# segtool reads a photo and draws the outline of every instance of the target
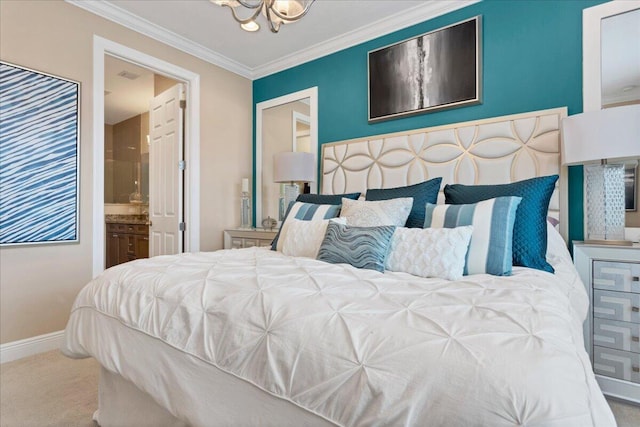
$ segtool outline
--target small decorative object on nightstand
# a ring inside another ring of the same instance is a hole
[[[590,300],[590,309],[584,325],[585,345],[590,356],[598,382],[604,394],[640,404],[640,247],[587,244],[582,242],[574,242],[574,263],[587,290]]]
[[[234,230],[224,230],[224,249],[235,249],[246,248],[256,246],[263,247],[270,246],[277,233],[277,230],[251,229],[252,230],[240,229]]]
[[[251,212],[250,200],[249,185],[248,178],[243,178],[242,181],[241,204],[241,224],[240,228],[245,229],[251,229],[251,218],[250,220]]]

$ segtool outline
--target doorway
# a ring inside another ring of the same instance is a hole
[[[182,233],[179,229],[183,214],[182,197],[183,189],[179,182],[183,180],[176,161],[165,165],[159,165],[158,159],[171,158],[173,153],[181,159],[183,139],[175,135],[183,135],[183,111],[180,107],[180,102],[170,102],[170,108],[165,108],[164,104],[178,93],[183,94],[182,85],[179,81],[155,73],[151,70],[106,54],[104,75],[105,83],[104,125],[105,157],[104,193],[106,232],[106,267],[150,256],[178,253],[183,249]],[[163,123],[166,116],[172,116],[172,142],[164,139]],[[166,211],[160,202],[171,200],[171,216],[166,217]],[[150,204],[150,187],[154,192],[155,202]],[[149,173],[154,169],[163,168],[165,173]],[[150,128],[150,119],[154,119],[153,133]],[[158,151],[152,156],[151,150]],[[156,161],[151,166],[150,159]],[[151,224],[153,232],[150,237]]]
[[[199,96],[200,88],[199,75],[182,68],[135,50],[94,35],[93,78],[93,147],[94,153],[93,169],[94,173],[93,182],[93,276],[100,274],[105,269],[105,211],[104,207],[105,193],[105,155],[104,119],[105,81],[104,69],[106,55],[111,56],[151,70],[156,73],[185,83],[186,107],[184,115],[185,130],[184,147],[184,162],[189,165],[184,174],[184,197],[186,231],[184,235],[184,251],[199,251],[199,164],[197,160],[199,156]]]

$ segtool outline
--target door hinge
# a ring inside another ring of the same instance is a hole
[[[186,109],[186,100],[180,100],[180,104],[179,105],[181,109]]]
[[[181,160],[180,162],[179,160],[179,170],[180,170],[184,171],[186,168],[186,162],[185,160]]]
[[[186,226],[185,222],[180,222],[179,225],[179,231],[184,231],[186,230]]]

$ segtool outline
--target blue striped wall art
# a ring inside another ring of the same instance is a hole
[[[73,81],[0,61],[0,245],[9,245],[78,242],[79,190],[79,83]]]

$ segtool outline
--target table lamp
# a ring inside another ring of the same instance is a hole
[[[586,208],[586,241],[590,243],[611,244],[632,244],[624,240],[625,209],[624,165],[621,159],[640,156],[640,105],[628,105],[568,116],[562,122],[563,141],[562,162],[567,165],[584,164]],[[601,162],[598,164],[589,163],[597,160]]]
[[[311,153],[305,152],[282,152],[274,155],[274,182],[281,183],[286,183],[285,188],[285,212],[291,202],[295,201],[299,193],[299,186],[296,182],[314,182],[316,174],[315,156]]]

